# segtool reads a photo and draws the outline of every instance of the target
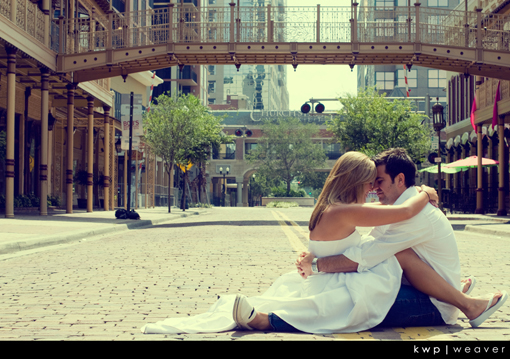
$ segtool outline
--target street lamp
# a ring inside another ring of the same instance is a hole
[[[226,188],[226,176],[229,172],[229,168],[227,165],[226,169],[226,173],[223,173],[223,167],[220,167],[220,174],[223,174],[222,197],[223,203],[223,207],[225,207]]]
[[[439,208],[443,211],[442,196],[442,184],[441,161],[441,139],[440,135],[441,131],[446,125],[443,114],[444,107],[439,103],[439,99],[437,97],[437,103],[432,107],[433,125],[434,129],[437,133],[438,139],[438,156],[435,160],[438,166],[438,195],[439,199],[438,204]]]

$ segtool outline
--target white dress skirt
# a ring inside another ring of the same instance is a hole
[[[295,271],[282,275],[260,296],[248,297],[248,301],[259,312],[274,313],[289,324],[304,332],[321,334],[334,333],[351,333],[369,329],[382,322],[395,300],[401,284],[402,270],[396,258],[392,257],[367,271],[360,273],[321,273],[304,279]],[[192,317],[170,318],[143,326],[140,330],[146,334],[209,333],[235,330],[236,324],[232,315],[235,295],[224,295],[206,312]],[[331,241],[309,241],[309,251],[320,257],[341,254],[349,247],[360,245],[361,235],[356,231],[344,239]]]

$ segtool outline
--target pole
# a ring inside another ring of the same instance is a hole
[[[128,180],[127,184],[128,188],[127,195],[127,209],[128,213],[130,211],[131,199],[131,166],[132,146],[133,114],[133,106],[134,94],[132,91],[130,94],[130,117],[129,138],[128,160],[129,171],[128,169]]]
[[[440,129],[438,132],[437,130],[438,138],[438,188],[438,206],[443,212],[442,193],[442,182],[441,163],[442,160],[441,155],[441,142],[440,133],[441,135]]]

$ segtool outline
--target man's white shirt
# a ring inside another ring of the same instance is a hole
[[[460,263],[455,235],[450,223],[442,211],[428,203],[419,214],[410,219],[390,225],[375,227],[370,234],[364,237],[363,242],[360,246],[347,249],[344,255],[351,260],[358,263],[358,272],[363,272],[401,251],[411,247],[421,259],[430,266],[450,284],[460,290]],[[457,320],[459,311],[456,307],[437,300],[431,297],[431,301],[439,310],[446,324],[455,324]],[[401,195],[394,204],[399,205],[419,192],[413,185]],[[408,282],[403,277],[403,285]]]

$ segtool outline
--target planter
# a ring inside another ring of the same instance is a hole
[[[86,209],[87,207],[87,199],[77,199],[78,203],[78,208],[82,209]]]
[[[274,201],[283,202],[294,202],[298,203],[299,206],[308,207],[313,207],[315,203],[315,199],[312,197],[262,197],[262,201],[261,206],[265,206],[270,202],[276,202]]]

